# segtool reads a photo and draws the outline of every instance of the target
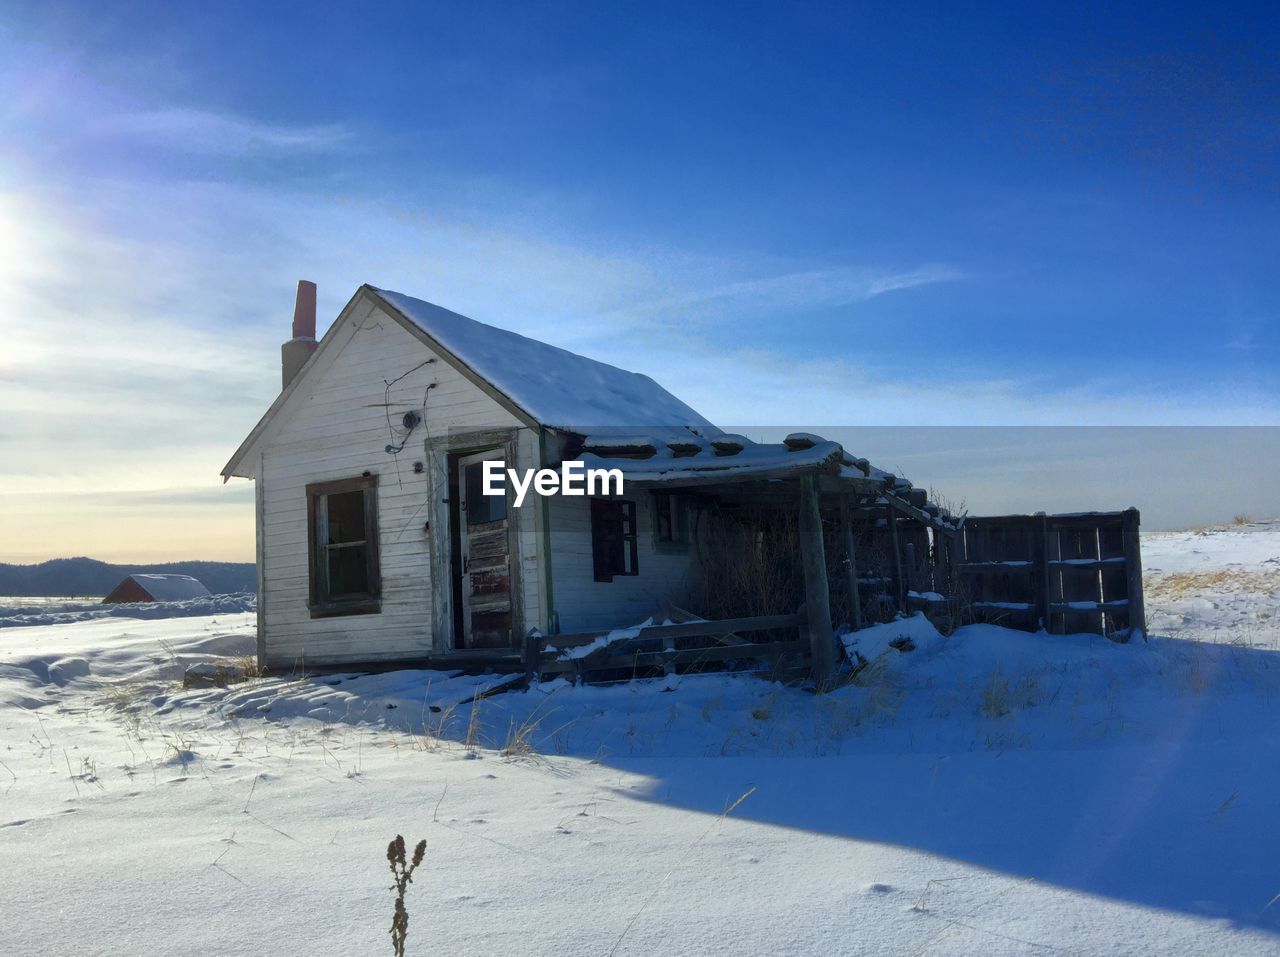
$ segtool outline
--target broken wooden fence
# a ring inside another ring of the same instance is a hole
[[[1123,640],[1146,633],[1139,539],[1139,513],[1135,508],[1124,511],[1053,515],[1039,514],[967,518],[962,527],[961,557],[957,569],[963,596],[976,619],[1028,630],[1044,629],[1053,634],[1092,632]]]
[[[603,682],[712,670],[734,670],[747,664],[776,678],[792,678],[807,673],[809,649],[806,616],[802,613],[719,620],[699,620],[641,627],[634,635],[608,631],[544,636],[535,631],[526,638],[524,652],[526,679],[530,684],[548,677],[563,676],[575,681]],[[615,633],[620,637],[582,655],[573,653]],[[750,640],[743,635],[756,635],[758,640]]]

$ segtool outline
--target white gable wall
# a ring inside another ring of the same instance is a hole
[[[433,635],[430,543],[422,525],[432,516],[430,471],[415,475],[413,462],[424,461],[424,439],[447,432],[521,427],[521,423],[489,395],[441,359],[414,370],[432,354],[424,344],[378,308],[366,305],[356,310],[313,366],[260,442],[257,480],[260,484],[261,624],[267,664],[274,667],[409,658],[447,650],[447,636]],[[367,471],[378,476],[382,613],[311,619],[309,609],[307,484],[357,477]],[[536,551],[526,552],[525,545],[536,545],[535,510],[524,508],[517,513],[522,556],[512,556],[524,572],[527,621],[539,621]],[[437,383],[426,395],[426,428],[417,428],[399,457],[385,453],[386,444],[401,441],[400,416],[410,408],[422,409],[424,393],[429,383]],[[405,375],[390,390],[390,413],[396,431],[389,437],[384,382]],[[533,430],[521,428],[520,448],[536,449]],[[433,520],[430,535],[449,535]]]

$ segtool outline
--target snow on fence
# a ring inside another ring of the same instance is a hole
[[[1120,512],[1100,512],[1054,515],[1041,514],[967,518],[961,529],[960,556],[957,568],[959,589],[977,619],[1027,630],[1042,628],[1053,634],[1092,632],[1123,640],[1146,634],[1139,539],[1139,513],[1135,508]]]

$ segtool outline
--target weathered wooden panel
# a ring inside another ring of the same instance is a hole
[[[509,524],[505,519],[500,521],[468,525],[468,551],[472,564],[490,559],[499,558],[504,564],[509,553],[508,536]]]
[[[471,615],[471,634],[467,646],[473,648],[511,648],[512,616],[511,604],[509,600],[504,603],[504,607],[491,610],[481,610],[473,607]]]
[[[1063,515],[972,517],[966,520],[961,539],[965,552],[958,571],[977,618],[1032,629],[1042,624],[1052,633],[1093,632],[1124,639],[1144,629],[1136,510],[1120,513],[1086,513]]]

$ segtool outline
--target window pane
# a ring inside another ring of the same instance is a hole
[[[366,594],[369,590],[367,570],[367,550],[365,545],[358,545],[327,549],[329,598]]]
[[[465,480],[466,518],[469,525],[485,523],[505,519],[507,514],[506,495],[487,496],[483,494],[483,461],[465,465]]]
[[[624,502],[591,499],[592,538],[595,581],[611,581],[614,575],[634,575],[638,573],[636,557],[636,507],[634,502]]]
[[[378,560],[377,477],[367,474],[361,477],[308,485],[309,575],[309,603],[314,618],[334,614],[379,612],[378,600],[381,591]]]
[[[657,541],[662,542],[670,542],[674,540],[672,514],[673,497],[664,493],[656,493],[654,502],[657,531]]]
[[[366,536],[365,519],[365,493],[361,490],[347,492],[335,493],[326,496],[328,515],[328,540],[326,544],[335,544],[364,541]]]

